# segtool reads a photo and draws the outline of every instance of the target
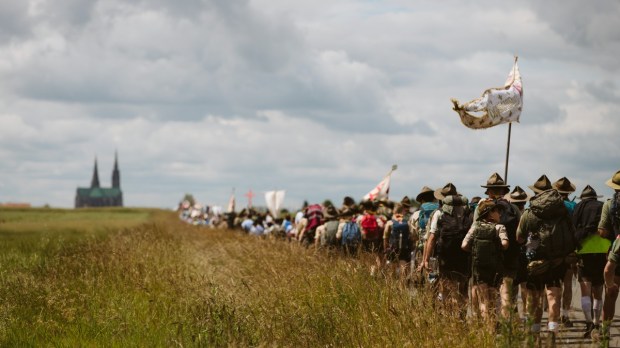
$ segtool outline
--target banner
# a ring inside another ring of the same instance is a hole
[[[456,99],[452,99],[453,108],[459,115],[463,124],[469,128],[474,129],[483,129],[492,127],[500,124],[512,122],[518,122],[522,111],[523,99],[523,90],[522,81],[517,62],[517,57],[515,57],[515,61],[512,69],[503,87],[487,89],[481,97],[464,104],[460,105]],[[473,115],[467,112],[483,112],[483,114],[479,117]]]
[[[397,169],[397,165],[393,165],[389,173],[381,180],[377,186],[365,195],[362,200],[370,200],[381,199],[383,198],[388,199],[391,179],[391,174]]]
[[[285,194],[285,190],[279,190],[277,191],[269,191],[265,193],[265,199],[267,207],[274,218],[278,217],[279,212],[283,202]]]

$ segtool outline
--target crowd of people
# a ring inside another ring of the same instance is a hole
[[[399,203],[381,199],[356,203],[351,197],[345,197],[341,206],[310,204],[295,214],[276,217],[248,209],[236,214],[224,214],[227,228],[242,230],[251,235],[281,238],[308,247],[338,249],[346,254],[369,253],[373,255],[372,275],[395,273],[404,285],[426,283],[437,293],[437,301],[452,308],[464,319],[469,312],[482,319],[494,330],[519,319],[527,326],[534,339],[539,341],[543,311],[548,311],[547,337],[552,343],[561,327],[573,327],[569,312],[573,293],[572,289],[573,277],[577,277],[581,292],[581,305],[586,322],[582,337],[608,340],[620,282],[620,267],[616,267],[620,257],[620,170],[605,183],[614,190],[612,198],[604,202],[590,185],[585,186],[578,197],[570,198],[577,188],[566,176],[552,183],[545,174],[529,186],[531,195],[519,186],[510,189],[499,174],[493,173],[482,187],[486,197],[474,197],[470,200],[458,192],[453,182],[434,190],[424,185],[414,202],[405,196]],[[519,293],[522,300],[521,311],[517,307]]]

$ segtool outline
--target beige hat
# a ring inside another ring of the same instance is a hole
[[[515,203],[528,202],[531,196],[524,191],[521,187],[517,185],[512,191],[512,192],[508,193],[503,197],[510,202]]]
[[[552,188],[556,189],[558,192],[567,194],[570,193],[575,192],[576,188],[576,186],[575,185],[571,183],[569,179],[565,177],[562,177],[552,184]]]
[[[529,188],[537,194],[547,190],[552,189],[552,186],[550,181],[547,176],[544,174],[532,185],[528,186]]]
[[[458,193],[456,188],[452,183],[448,183],[442,188],[438,189],[434,191],[434,197],[439,200],[443,200],[444,198],[448,196],[457,195]]]
[[[607,181],[606,184],[607,185],[613,189],[616,190],[620,190],[620,171],[619,169],[612,177],[612,178]]]

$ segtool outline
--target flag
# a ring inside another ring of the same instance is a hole
[[[265,200],[268,208],[272,216],[272,217],[276,217],[280,209],[284,199],[285,193],[283,189],[278,191],[269,191],[265,193]]]
[[[517,62],[517,57],[515,57],[515,61],[512,69],[503,87],[499,88],[491,88],[486,90],[481,97],[464,104],[460,105],[456,99],[452,99],[453,104],[453,108],[459,115],[463,124],[468,127],[474,129],[483,129],[492,127],[500,124],[512,122],[519,122],[523,101],[523,92],[522,81]],[[467,112],[483,112],[482,116],[478,117]]]
[[[363,200],[371,200],[380,199],[384,198],[387,199],[389,195],[391,176],[392,172],[396,170],[397,166],[393,164],[392,168],[386,176],[380,181],[378,185],[363,197]]]
[[[227,212],[230,213],[236,212],[235,211],[235,197],[234,190],[230,197],[228,204]]]

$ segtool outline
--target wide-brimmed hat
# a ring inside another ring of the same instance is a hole
[[[506,193],[510,191],[509,189],[510,185],[507,185],[501,176],[497,173],[493,173],[489,178],[487,181],[486,185],[482,185],[480,186],[487,189],[486,193],[488,194],[488,189],[491,188],[499,188],[503,189],[504,193]]]
[[[552,184],[552,188],[556,189],[558,192],[563,193],[571,193],[576,191],[576,187],[575,185],[571,183],[569,179],[565,177],[562,177]]]
[[[427,186],[424,186],[421,190],[421,192],[417,195],[415,200],[419,202],[423,200],[427,202],[433,201],[435,199],[434,194],[434,190]]]
[[[447,183],[445,186],[434,191],[434,197],[439,200],[443,200],[445,197],[458,194],[456,187],[451,183]]]
[[[494,200],[489,199],[485,199],[480,201],[478,205],[478,220],[480,220],[485,217],[488,213],[494,210],[499,210],[500,212],[503,208],[503,206],[502,205],[498,205]]]
[[[363,210],[369,210],[373,211],[375,210],[377,206],[375,202],[370,200],[364,200],[366,201],[362,201],[360,205]]]
[[[346,217],[355,215],[356,211],[357,210],[353,208],[345,205],[340,209],[339,216],[342,217]]]
[[[552,188],[551,182],[545,174],[544,174],[532,185],[528,186],[531,190],[537,194],[550,189]]]
[[[338,217],[339,213],[337,209],[332,205],[328,205],[324,210],[323,217],[326,219],[334,219]]]
[[[619,169],[612,177],[612,178],[607,181],[606,184],[608,186],[615,190],[620,190],[620,171]]]
[[[411,201],[408,196],[405,196],[401,199],[400,204],[402,207],[403,205],[403,208],[407,209],[411,208]]]
[[[581,193],[581,196],[580,194],[579,199],[598,198],[604,197],[601,195],[597,195],[597,194],[594,188],[593,188],[589,185],[587,185],[583,190]]]
[[[507,200],[512,203],[524,203],[528,202],[531,196],[524,191],[521,187],[517,185],[511,192],[508,193],[503,197]]]
[[[345,196],[343,200],[343,204],[341,205],[350,207],[355,205],[355,201],[352,197],[348,196]]]

